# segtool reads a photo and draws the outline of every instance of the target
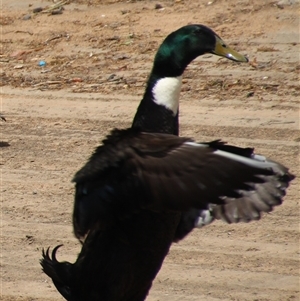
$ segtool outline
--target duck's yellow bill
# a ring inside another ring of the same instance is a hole
[[[237,62],[248,62],[248,58],[245,56],[239,53],[227,46],[225,42],[223,41],[218,37],[216,37],[216,44],[215,48],[212,52],[217,55],[224,57]]]

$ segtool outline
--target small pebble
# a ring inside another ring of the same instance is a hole
[[[29,14],[27,15],[26,15],[21,19],[26,20],[30,20],[31,19],[31,15]]]
[[[51,11],[51,15],[55,15],[62,14],[64,9],[63,8],[62,6],[60,9],[58,9]]]
[[[43,8],[42,7],[38,7],[34,9],[33,8],[33,13],[37,13],[43,11]]]

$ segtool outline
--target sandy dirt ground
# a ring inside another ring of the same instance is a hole
[[[115,127],[123,128],[130,125],[143,92],[155,52],[165,36],[176,29],[189,23],[201,23],[210,26],[235,49],[249,56],[250,64],[238,64],[210,55],[203,56],[194,61],[185,72],[181,98],[181,135],[191,136],[200,141],[220,138],[233,144],[256,147],[256,152],[269,156],[288,166],[298,177],[292,184],[285,199],[284,204],[258,222],[248,224],[228,225],[218,222],[194,232],[182,242],[173,245],[151,290],[148,301],[299,301],[299,142],[299,70],[299,4],[287,5],[268,0],[160,1],[76,1],[64,6],[63,14],[32,13],[32,9],[54,4],[48,1],[2,1],[1,27],[1,110],[8,122],[0,122],[1,136],[1,301],[53,301],[63,300],[48,277],[42,273],[39,263],[42,248],[64,243],[58,254],[58,259],[74,261],[81,247],[72,234],[71,219],[74,189],[71,179],[109,130]],[[37,65],[42,59],[48,64],[44,68]]]

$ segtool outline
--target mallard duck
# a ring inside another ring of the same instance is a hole
[[[57,246],[50,255],[50,249],[43,253],[41,264],[45,273],[51,277],[59,292],[69,301],[87,300],[118,301],[141,301],[145,299],[172,243],[181,239],[196,226],[200,227],[210,223],[215,217],[230,222],[248,221],[259,219],[261,212],[271,211],[273,207],[280,204],[289,182],[293,177],[286,168],[261,156],[255,155],[253,149],[236,147],[227,145],[218,140],[208,143],[197,144],[187,138],[177,137],[179,132],[178,107],[181,77],[187,65],[198,56],[205,53],[212,53],[223,56],[235,61],[246,62],[247,58],[231,49],[210,29],[202,25],[188,25],[170,34],[164,41],[156,54],[152,71],[148,81],[145,93],[133,121],[132,128],[127,130],[115,130],[96,151],[88,162],[75,176],[76,187],[73,218],[74,235],[84,244],[75,264],[58,262],[56,258]]]
[[[289,183],[293,178],[287,168],[262,156],[254,154],[253,151],[224,144],[220,140],[199,144],[190,139],[172,135],[141,132],[135,129],[113,131],[96,150],[84,167],[77,172],[73,180],[76,184],[76,189],[73,222],[75,236],[85,242],[75,264],[67,262],[58,262],[56,258],[57,246],[50,256],[49,249],[43,253],[42,266],[45,273],[51,277],[59,292],[69,301],[121,301],[141,301],[145,299],[173,239],[175,224],[169,223],[170,215],[176,220],[177,214],[193,208],[224,216],[229,220],[237,221],[242,218],[250,220],[259,216],[261,211],[269,211],[281,202]],[[209,215],[202,217],[202,223]]]

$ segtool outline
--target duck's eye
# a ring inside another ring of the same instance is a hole
[[[227,45],[226,44],[222,44],[222,47],[227,48]]]

